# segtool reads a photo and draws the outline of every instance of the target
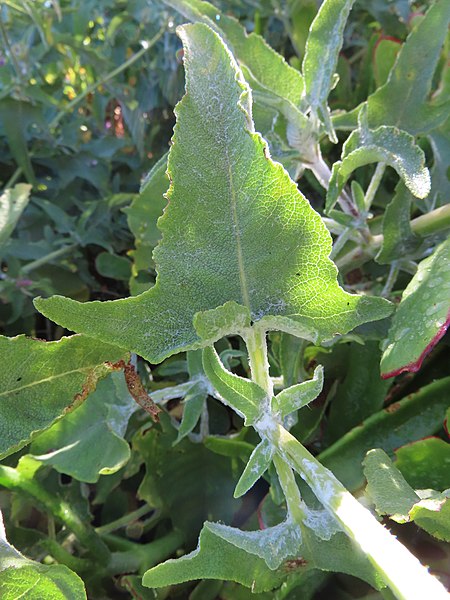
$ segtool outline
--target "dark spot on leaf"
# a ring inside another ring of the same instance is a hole
[[[19,377],[15,380],[18,382],[22,380],[22,377]]]

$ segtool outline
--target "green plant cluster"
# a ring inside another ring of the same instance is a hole
[[[359,598],[440,599],[449,598],[450,484],[448,329],[450,321],[450,170],[449,3],[443,0],[427,3],[338,0],[225,1],[213,4],[200,0],[4,1],[0,7],[0,180],[0,327],[0,597],[9,600],[141,598],[207,600]]]

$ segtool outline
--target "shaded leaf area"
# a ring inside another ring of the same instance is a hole
[[[395,451],[396,459],[395,466],[402,474],[411,487],[415,489],[425,489],[430,488],[436,490],[443,491],[450,488],[450,444],[437,437],[431,437],[403,446]]]
[[[202,444],[195,444],[184,438],[176,446],[172,446],[177,436],[177,431],[171,426],[168,416],[161,415],[161,428],[155,426],[149,430],[145,429],[137,433],[133,440],[133,446],[142,456],[146,465],[146,473],[138,491],[139,497],[145,500],[150,506],[163,509],[176,528],[182,531],[187,544],[193,545],[206,518],[213,518],[230,523],[241,502],[233,499],[233,490],[236,482],[230,462],[226,457],[213,453]]]
[[[114,362],[127,357],[127,353],[115,346],[100,343],[84,336],[76,336],[65,338],[57,342],[46,342],[19,336],[14,338],[0,337],[0,353],[4,367],[0,377],[0,454],[3,458],[21,448],[42,431],[50,427],[55,421],[81,404],[95,387],[98,380],[110,373],[114,367],[106,361]]]
[[[427,385],[418,391],[380,411],[373,414],[358,426],[354,428],[325,450],[319,454],[318,458],[327,467],[332,470],[335,475],[351,492],[363,486],[364,476],[361,464],[366,453],[373,448],[383,448],[389,455],[393,456],[394,450],[406,444],[436,433],[442,426],[447,410],[450,405],[450,378],[447,377]]]
[[[448,118],[448,108],[444,105],[434,105],[427,100],[431,90],[433,76],[439,60],[442,46],[446,37],[450,16],[450,6],[446,0],[439,0],[430,7],[425,16],[413,29],[401,48],[396,61],[385,84],[370,95],[367,101],[369,126],[373,128],[384,125],[392,125],[415,135],[426,133],[442,124]],[[334,117],[333,122],[335,127],[356,125],[357,117],[362,106],[359,106],[350,113]]]
[[[91,393],[78,409],[64,417],[36,439],[30,447],[30,453],[38,460],[44,464],[50,465],[59,472],[75,477],[79,481],[95,483],[100,476],[114,473],[126,464],[130,457],[130,446],[124,439],[129,418],[138,407],[129,392],[122,372],[110,374],[107,378],[99,382],[95,391]]]
[[[425,357],[444,335],[450,322],[450,238],[436,248],[432,255],[420,262],[417,272],[403,292],[402,299],[393,318],[387,339],[384,343],[384,351],[381,362],[381,373],[383,377],[387,378],[406,371],[414,372],[419,370]]]
[[[410,223],[412,195],[403,182],[399,182],[396,187],[394,196],[386,208],[383,218],[383,241],[382,246],[375,259],[379,264],[389,264],[396,260],[407,260],[413,257],[421,247],[422,239],[412,231]]]
[[[450,541],[450,499],[448,490],[442,494],[429,489],[415,491],[406,481],[403,476],[383,450],[377,449],[369,452],[364,461],[364,472],[368,482],[367,492],[374,502],[377,512],[381,515],[388,514],[392,519],[401,523],[412,521],[429,533],[440,540]]]
[[[29,202],[30,196],[31,186],[27,184],[18,184],[11,189],[6,189],[0,197],[0,249],[10,237],[23,211]]]
[[[333,2],[323,2],[311,25],[305,49],[305,54],[302,67],[305,83],[305,92],[306,100],[313,114],[318,116],[325,125],[326,130],[332,141],[338,142],[332,125],[327,104],[327,99],[334,84],[335,72],[338,60],[339,52],[342,46],[344,28],[354,0],[338,0]]]
[[[394,168],[404,181],[407,188],[418,198],[425,198],[430,190],[430,176],[428,170],[425,166],[425,155],[421,148],[415,144],[413,136],[394,127],[384,126],[372,130],[366,129],[360,122],[360,128],[352,133],[344,144],[342,152],[342,160],[334,163],[327,196],[326,211],[332,210],[342,190],[353,171],[359,167],[372,163],[382,162]]]
[[[283,168],[268,157],[266,144],[253,130],[250,92],[235,62],[218,36],[203,24],[197,24],[180,29],[185,49],[187,94],[177,108],[177,123],[170,153],[168,169],[172,184],[168,194],[170,201],[158,224],[164,236],[154,252],[158,272],[157,285],[137,297],[105,303],[79,303],[59,297],[36,300],[36,306],[48,317],[76,331],[88,331],[90,336],[115,342],[156,363],[173,353],[206,345],[218,338],[199,340],[192,323],[195,313],[214,309],[231,300],[247,308],[253,321],[268,329],[280,329],[317,341],[345,332],[366,321],[379,319],[390,313],[392,307],[382,299],[347,294],[338,286],[336,266],[328,259],[331,248],[331,239],[319,216],[300,193]],[[220,335],[234,332],[234,323]]]
[[[367,581],[374,587],[379,589],[383,584],[375,573],[373,568],[358,548],[342,533],[334,534],[329,541],[321,540],[305,527],[302,531],[304,541],[298,545],[296,558],[276,569],[269,569],[264,559],[256,554],[254,545],[250,554],[231,542],[225,527],[222,534],[221,526],[213,523],[205,523],[200,535],[198,548],[180,559],[167,561],[146,572],[143,578],[143,584],[148,587],[162,587],[168,585],[202,578],[207,579],[223,579],[238,582],[256,592],[267,591],[278,587],[288,574],[294,578],[311,569],[348,573]],[[263,555],[269,554],[275,550],[271,545],[269,530],[257,532],[245,532],[234,530],[243,540],[259,534],[266,544],[266,548],[260,547]],[[285,539],[287,544],[294,540]],[[247,546],[244,540],[241,545]]]
[[[382,408],[387,391],[391,383],[381,380],[379,364],[380,353],[377,342],[368,341],[363,345],[354,342],[350,345],[347,357],[348,367],[345,377],[338,386],[335,394],[332,399],[327,424],[325,437],[328,442],[334,442],[351,429],[361,423],[368,417]]]
[[[42,598],[50,598],[54,600],[81,600],[86,599],[86,592],[83,582],[78,575],[63,565],[44,565],[26,558],[13,546],[8,542],[3,524],[3,519],[0,512],[0,593],[3,600],[16,600],[21,597],[33,600],[42,600]]]
[[[160,238],[161,233],[157,226],[157,220],[162,214],[167,202],[164,196],[169,186],[169,180],[166,173],[167,165],[167,153],[153,167],[142,184],[140,193],[133,201],[130,206],[123,209],[127,216],[128,225],[135,238],[135,249],[128,252],[133,261],[130,283],[130,291],[134,296],[148,289],[153,283],[149,271],[153,264],[152,253]]]

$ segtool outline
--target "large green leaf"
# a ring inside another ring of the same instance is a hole
[[[414,135],[428,132],[441,124],[448,117],[448,107],[444,105],[435,106],[427,102],[431,88],[433,76],[439,59],[441,48],[447,34],[450,15],[450,5],[447,0],[439,0],[431,6],[422,20],[414,27],[400,51],[386,83],[368,98],[368,116],[370,127],[374,128],[384,125],[393,125]],[[352,119],[355,126],[360,106],[350,113],[332,120],[336,127],[340,127],[340,120],[348,126]]]
[[[0,197],[0,249],[9,238],[12,233],[17,222],[28,203],[31,189],[31,185],[25,184],[17,184],[13,189],[6,189]]]
[[[406,444],[436,433],[442,426],[447,409],[450,405],[450,376],[427,385],[417,392],[368,417],[363,423],[350,431],[319,455],[320,461],[331,470],[344,485],[352,491],[357,489],[363,484],[364,480],[361,464],[366,452],[374,448],[383,448],[389,455],[393,456],[394,450]]]
[[[381,362],[381,373],[383,377],[388,378],[405,371],[410,371],[414,372],[419,370],[425,357],[428,353],[444,335],[450,323],[450,237],[437,247],[433,254],[420,263],[417,272],[404,291],[402,298],[394,317],[387,339],[384,343],[384,351]]]
[[[63,339],[57,342],[45,342],[20,336],[13,338],[0,337],[0,354],[3,367],[0,378],[0,457],[6,456],[21,448],[40,432],[50,427],[55,421],[81,404],[95,387],[98,380],[108,374],[113,367],[107,362],[114,362],[126,358],[126,352],[114,346],[104,344],[83,336],[75,336]]]
[[[40,462],[50,465],[58,471],[69,475],[80,481],[91,483],[98,481],[100,475],[112,474],[122,467],[130,458],[129,444],[123,439],[130,415],[137,410],[138,406],[128,391],[123,372],[117,372],[110,375],[98,384],[96,389],[77,410],[67,415],[42,434],[32,443],[30,451]]]
[[[246,308],[261,328],[283,330],[318,341],[346,332],[363,322],[382,318],[391,312],[391,306],[382,299],[347,294],[337,285],[337,269],[328,257],[331,250],[331,238],[319,216],[300,193],[283,168],[269,158],[265,142],[254,131],[251,115],[251,93],[235,61],[219,37],[204,24],[196,24],[179,29],[184,44],[187,93],[177,108],[177,123],[170,153],[168,169],[172,184],[168,193],[170,201],[159,223],[163,236],[154,253],[158,274],[156,285],[138,297],[108,302],[79,303],[60,297],[35,300],[40,312],[75,331],[84,332],[103,341],[109,340],[156,362],[173,353],[208,345],[218,337],[200,339],[192,325],[195,313],[216,309],[231,300]],[[234,323],[230,323],[221,334],[235,332]]]
[[[216,524],[206,522],[200,535],[198,548],[180,559],[167,561],[151,569],[144,574],[143,585],[150,587],[160,587],[202,578],[232,580],[251,588],[254,592],[267,591],[279,586],[288,573],[299,573],[316,568],[326,571],[349,573],[362,579],[379,589],[383,584],[368,560],[350,539],[344,533],[336,533],[328,540],[323,540],[317,537],[307,528],[302,529],[303,543],[298,541],[297,555],[295,559],[275,570],[269,569],[264,559],[235,545],[236,540],[235,536],[243,536],[240,545],[247,546],[248,534],[260,535],[262,544],[268,544],[265,549],[262,545],[257,552],[265,556],[271,554],[270,542],[263,532],[243,532],[235,529],[232,534],[229,529]],[[278,539],[279,544],[283,544],[283,539]],[[290,541],[285,539],[287,547]],[[295,551],[290,548],[289,553]]]
[[[343,31],[354,0],[325,0],[311,25],[306,45],[303,66],[306,99],[313,114],[319,116],[325,125],[328,133],[333,141],[337,141],[330,119],[327,99],[334,82],[335,73],[339,54],[343,41]]]
[[[132,276],[130,282],[131,293],[136,294],[144,291],[152,285],[151,281],[140,282],[139,273],[144,271],[144,277],[152,263],[152,253],[160,238],[161,233],[157,226],[157,220],[162,214],[167,201],[164,196],[169,186],[169,181],[166,174],[167,162],[167,155],[164,155],[154,166],[147,176],[142,186],[140,193],[124,211],[127,215],[128,225],[135,238],[135,249],[129,252],[133,260]]]
[[[63,565],[44,565],[26,558],[7,541],[1,513],[0,514],[0,595],[3,600],[17,600],[22,597],[31,600],[41,600],[45,598],[53,600],[82,600],[87,598],[83,582],[78,575]]]

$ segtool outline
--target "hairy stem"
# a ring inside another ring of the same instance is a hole
[[[365,208],[366,211],[369,211],[377,191],[380,184],[386,168],[386,163],[381,162],[378,163],[369,185],[366,192],[364,200]]]
[[[347,491],[330,470],[325,467],[294,437],[269,412],[255,426],[262,439],[267,439],[277,448],[279,456],[273,459],[290,509],[294,501],[300,505],[300,496],[291,469],[296,470],[309,486],[322,504],[333,514],[349,537],[357,543],[399,600],[422,600],[427,597],[436,600],[448,599],[448,595],[441,583],[429,573],[427,569],[366,509]],[[269,379],[266,342],[264,333],[259,330],[246,339],[249,355],[252,377],[261,387]],[[296,513],[295,518],[301,518],[301,513]],[[271,388],[264,386],[268,393]],[[264,365],[267,371],[263,373]]]
[[[44,256],[29,263],[22,268],[21,273],[23,274],[27,274],[36,269],[70,252],[78,247],[78,244],[69,244],[71,245],[64,246],[56,250],[51,252]]]

